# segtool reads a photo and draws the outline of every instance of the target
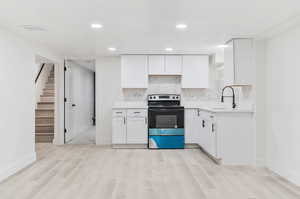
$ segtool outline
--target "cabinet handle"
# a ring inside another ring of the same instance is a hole
[[[126,124],[126,118],[124,116],[124,124]]]
[[[147,117],[145,117],[145,123],[147,126],[148,121]]]
[[[123,112],[116,112],[117,114],[121,114]]]
[[[206,121],[202,120],[202,125],[203,129],[205,126],[205,122]]]
[[[198,118],[200,115],[200,111],[201,110],[197,109]]]
[[[141,112],[134,112],[134,114],[139,114]]]
[[[212,132],[213,134],[215,130],[214,125],[213,123],[212,125]]]

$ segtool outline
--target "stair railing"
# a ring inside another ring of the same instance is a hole
[[[40,76],[43,69],[44,69],[45,63],[43,63],[35,79],[35,82],[36,84]]]

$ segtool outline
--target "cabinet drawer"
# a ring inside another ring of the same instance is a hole
[[[146,117],[147,115],[147,110],[145,109],[130,109],[128,110],[127,111],[127,117]]]
[[[113,115],[112,113],[113,117],[125,117],[126,115],[126,110],[122,109],[117,109],[113,110]]]

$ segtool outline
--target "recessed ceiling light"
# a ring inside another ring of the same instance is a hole
[[[108,50],[111,51],[116,51],[116,48],[112,47],[109,47]]]
[[[187,25],[185,24],[177,24],[176,27],[178,29],[186,29],[187,27]]]
[[[166,48],[165,51],[171,52],[172,50],[173,52],[173,48]]]
[[[229,46],[227,45],[221,44],[223,45],[219,45],[216,47],[221,48],[227,48]]]
[[[97,23],[93,23],[92,25],[91,23],[91,28],[95,29],[99,29],[103,27],[103,25]]]

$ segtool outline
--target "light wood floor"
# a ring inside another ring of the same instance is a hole
[[[266,169],[246,167],[229,167],[219,166],[211,162],[199,149],[175,150],[162,150],[116,149],[103,148],[92,145],[70,145],[59,147],[48,144],[37,144],[38,162],[0,184],[0,199],[7,199],[112,199],[207,199],[287,199],[300,199],[300,188],[295,186],[281,178],[274,175]]]

